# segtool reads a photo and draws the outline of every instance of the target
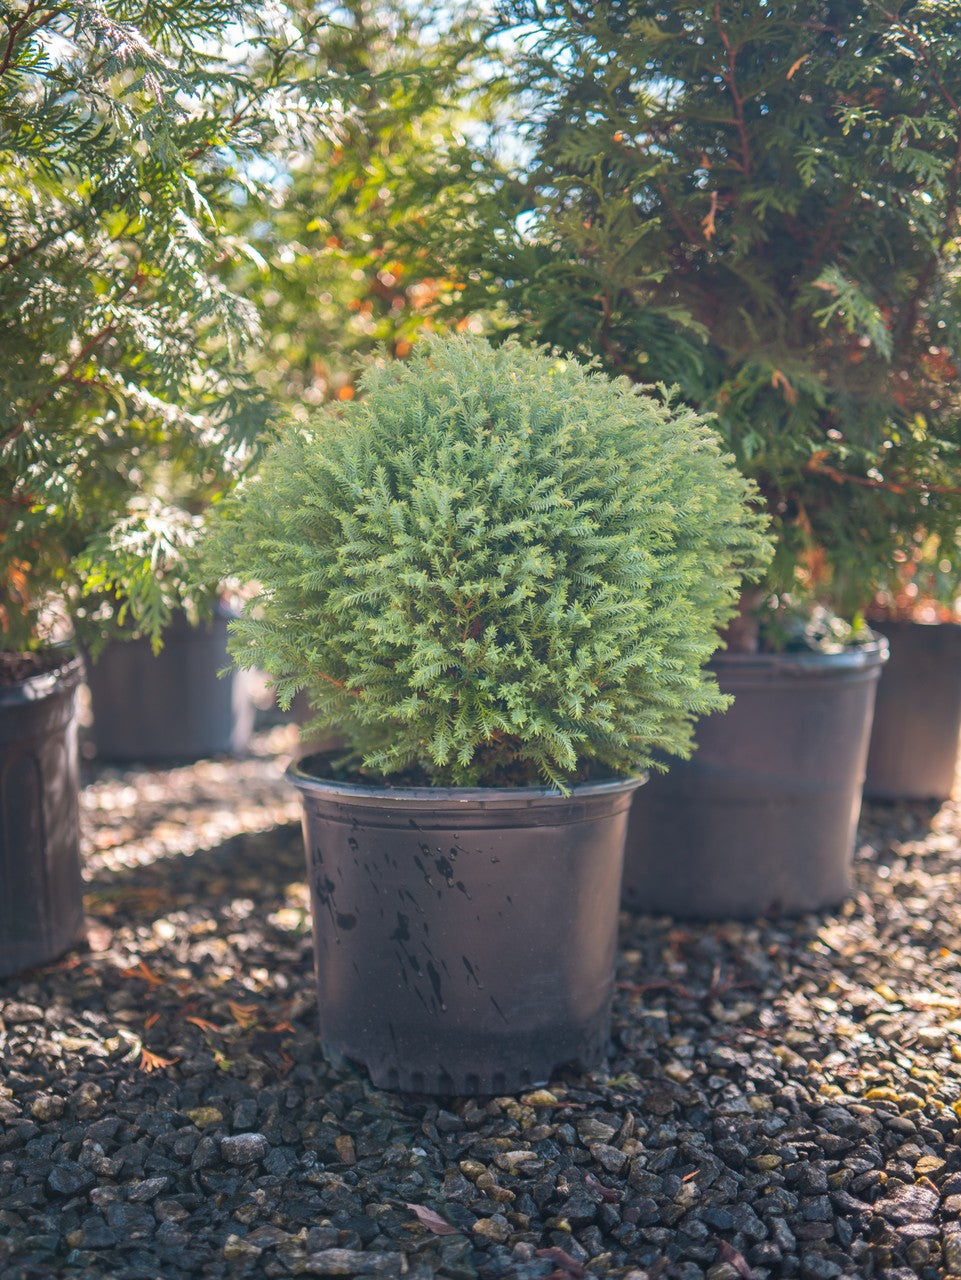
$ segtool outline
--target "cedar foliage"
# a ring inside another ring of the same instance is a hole
[[[896,587],[899,566],[926,547],[950,592],[961,575],[961,273],[958,265],[961,174],[961,4],[956,0],[723,0],[695,6],[684,0],[602,0],[589,6],[570,0],[503,0],[499,7],[518,49],[512,72],[528,133],[525,163],[487,174],[486,196],[457,211],[442,228],[450,259],[469,285],[464,306],[499,306],[505,328],[600,359],[605,368],[638,381],[667,380],[698,409],[716,412],[719,429],[743,469],[757,481],[776,524],[777,554],[766,584],[770,592],[806,592],[851,613],[864,607],[878,587]]]
[[[266,340],[252,358],[260,382],[300,421],[325,400],[350,398],[359,368],[382,346],[403,358],[422,329],[444,325],[455,288],[416,242],[418,229],[432,223],[439,193],[465,195],[474,183],[462,131],[481,132],[491,108],[480,22],[475,11],[452,8],[446,0],[342,0],[331,23],[318,38],[319,59],[356,84],[358,91],[329,111],[312,147],[291,152],[265,206],[247,202],[231,221],[270,266],[265,272],[253,261],[241,262],[232,284],[258,304]],[[287,0],[289,8],[306,12],[317,8],[315,0]]]
[[[277,679],[282,702],[306,687],[320,722],[345,729],[368,769],[384,775],[405,771],[434,784],[481,785],[549,782],[560,787],[593,769],[625,774],[648,766],[653,750],[687,755],[695,716],[726,704],[703,665],[718,643],[717,629],[733,612],[742,575],[757,575],[766,559],[765,521],[748,508],[754,493],[703,420],[665,395],[647,395],[577,363],[509,342],[498,348],[468,335],[423,340],[406,366],[392,361],[365,374],[363,398],[289,429],[272,445],[257,473],[222,507],[209,552],[217,571],[257,579],[262,591],[235,626],[231,650],[240,666],[261,666]]]
[[[142,0],[69,0],[4,2],[0,11],[0,415],[0,647],[15,650],[35,646],[52,599],[70,614],[82,638],[93,638],[115,617],[157,638],[174,605],[198,600],[189,563],[198,542],[202,507],[233,484],[268,418],[268,406],[246,371],[243,351],[259,335],[256,309],[224,284],[223,273],[249,246],[225,228],[225,212],[244,200],[257,201],[288,138],[310,139],[331,84],[325,68],[294,76],[315,43],[319,17],[295,25],[279,6],[268,10],[236,0],[187,0],[176,5]]]

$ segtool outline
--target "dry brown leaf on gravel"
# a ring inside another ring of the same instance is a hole
[[[165,1058],[142,1047],[140,1060],[138,1064],[139,1069],[147,1073],[169,1067],[177,1063],[181,1059],[177,1058]]]
[[[120,970],[120,976],[127,978],[134,978],[142,980],[146,982],[151,986],[157,986],[164,985],[164,979],[160,977],[151,971],[143,960],[140,960],[136,966],[125,968]]]
[[[223,1028],[203,1018],[195,1016],[186,1016],[183,1020],[206,1032],[221,1033]]]
[[[436,1212],[427,1207],[403,1201],[403,1206],[414,1214],[420,1224],[436,1235],[448,1235],[459,1234],[458,1229]]]
[[[728,1263],[745,1280],[754,1280],[754,1273],[744,1256],[729,1243],[721,1241],[718,1246],[716,1261]]]
[[[244,1029],[250,1028],[259,1022],[259,1013],[258,1006],[254,1004],[245,1004],[229,1000],[228,1007],[235,1022]]]

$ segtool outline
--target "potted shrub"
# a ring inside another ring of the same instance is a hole
[[[953,793],[961,745],[961,604],[958,600],[958,580],[937,542],[923,537],[914,538],[898,556],[896,580],[876,597],[871,609],[872,624],[882,630],[891,646],[891,656],[879,685],[867,764],[865,796],[877,801],[946,801]]]
[[[235,200],[239,175],[249,191],[255,176],[247,162],[271,145],[275,133],[270,98],[284,86],[285,61],[279,57],[263,75],[219,63],[210,52],[230,14],[256,22],[246,7],[192,0],[173,9],[109,1],[91,6],[5,7],[0,15],[0,102],[5,142],[0,168],[0,487],[0,888],[0,975],[52,958],[78,938],[81,927],[74,702],[81,671],[74,646],[98,645],[110,631],[142,633],[156,643],[174,607],[203,604],[190,562],[201,524],[200,512],[162,499],[187,477],[202,506],[224,492],[240,472],[267,417],[262,398],[244,374],[239,352],[255,331],[256,317],[217,277],[241,245],[223,234],[217,212]]]
[[[635,904],[687,914],[721,915],[824,906],[843,896],[865,763],[872,695],[884,649],[873,642],[822,655],[837,643],[836,626],[787,625],[792,607],[811,620],[825,607],[863,635],[859,619],[892,572],[895,551],[918,530],[938,540],[952,573],[961,569],[957,350],[961,301],[956,245],[961,159],[961,31],[954,6],[899,8],[796,3],[637,4],[506,1],[499,10],[518,30],[513,54],[528,133],[523,172],[491,175],[490,191],[440,225],[465,306],[494,305],[500,322],[523,335],[596,356],[609,371],[675,384],[697,409],[715,411],[722,437],[763,494],[776,536],[777,552],[761,591],[747,601],[717,668],[721,688],[738,693],[733,711],[703,723],[694,759],[637,794],[638,842],[628,857],[627,885]],[[859,673],[860,693],[849,700],[814,692],[821,670],[830,682],[839,667]],[[708,781],[717,795],[677,844],[664,845]],[[813,707],[859,715],[859,724],[831,728]],[[810,776],[825,739],[843,750]],[[656,820],[651,809],[668,788],[680,789]],[[815,642],[811,654],[780,654],[806,638]],[[830,843],[834,864],[818,873]],[[657,837],[640,843],[640,826]]]
[[[762,520],[747,507],[753,492],[694,413],[542,351],[464,336],[418,343],[409,365],[387,364],[366,374],[362,398],[291,429],[271,447],[261,468],[224,507],[210,547],[214,570],[254,578],[262,587],[232,631],[237,663],[263,668],[277,680],[282,700],[308,688],[320,727],[337,725],[350,748],[301,761],[289,774],[302,793],[323,1042],[365,1065],[377,1085],[443,1093],[491,1093],[542,1081],[564,1061],[595,1066],[605,1050],[613,972],[623,839],[629,801],[654,750],[685,753],[695,716],[723,703],[703,665],[733,608],[742,573],[756,573],[766,554]]]

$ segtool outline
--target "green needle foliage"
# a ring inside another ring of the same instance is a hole
[[[225,227],[225,215],[268,185],[289,137],[309,145],[319,102],[332,93],[329,75],[293,75],[314,46],[318,19],[296,23],[279,6],[266,10],[234,0],[189,0],[176,4],[106,0],[0,2],[0,598],[0,647],[17,651],[37,645],[53,599],[88,639],[114,618],[131,622],[157,640],[172,607],[192,596],[189,562],[199,537],[199,511],[235,481],[267,419],[266,403],[245,371],[244,350],[258,335],[255,308],[223,284],[224,274],[250,247]]]
[[[557,356],[509,342],[499,348],[467,335],[419,342],[408,365],[392,362],[367,372],[363,398],[292,427],[271,446],[258,472],[223,507],[209,550],[216,571],[256,579],[263,589],[234,628],[233,653],[239,665],[262,667],[277,679],[282,702],[305,687],[322,723],[345,729],[369,770],[450,785],[532,784],[542,779],[560,787],[590,772],[630,773],[649,765],[653,750],[687,755],[695,717],[726,704],[703,665],[718,643],[717,629],[733,614],[742,575],[757,576],[766,561],[765,519],[749,509],[754,492],[721,449],[714,432],[691,411]]]
[[[252,259],[240,263],[233,287],[258,304],[266,339],[253,361],[259,383],[300,421],[326,399],[350,398],[356,373],[377,349],[387,346],[403,358],[423,327],[442,326],[455,288],[415,245],[418,228],[432,224],[439,192],[468,192],[474,176],[451,156],[467,157],[462,131],[478,132],[486,123],[488,87],[482,77],[484,50],[477,13],[452,7],[447,0],[342,0],[318,42],[320,59],[364,89],[329,114],[311,149],[291,152],[266,206],[249,202],[237,210],[231,224],[253,244],[269,271]],[[291,8],[316,11],[316,0],[287,0]]]
[[[853,614],[881,587],[897,585],[897,566],[931,545],[944,582],[956,586],[961,570],[961,255],[961,3],[957,0],[721,0],[701,5],[643,0],[502,0],[503,21],[515,35],[514,76],[526,128],[527,155],[500,175],[490,169],[484,196],[453,213],[440,232],[467,288],[465,307],[499,307],[503,325],[527,337],[598,358],[606,369],[638,381],[667,381],[700,410],[712,411],[740,466],[756,480],[776,525],[778,551],[766,585],[771,592],[804,593]]]

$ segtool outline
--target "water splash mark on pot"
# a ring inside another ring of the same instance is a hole
[[[439,972],[431,961],[428,961],[426,968],[427,974],[432,986],[436,999],[436,1003],[439,1004],[441,1010],[446,1010],[446,1005],[443,999],[442,986]]]
[[[491,1003],[503,1021],[505,1025],[509,1025],[508,1020],[502,1009],[492,994],[489,998]]]
[[[429,872],[422,859],[415,854],[414,859],[415,864],[421,873],[426,883],[429,887],[433,888],[434,884]],[[425,844],[420,845],[421,854],[426,858],[430,857],[430,850],[429,846]]]
[[[483,985],[478,978],[476,971],[466,955],[462,955],[462,962],[470,979],[474,982],[478,989],[483,989]]]
[[[398,894],[402,901],[408,901],[415,910],[424,915],[424,909],[418,900],[408,888],[402,888]]]
[[[445,880],[449,888],[454,886],[454,869],[452,863],[442,855],[436,858],[434,864],[438,872]]]
[[[357,925],[357,916],[352,913],[348,913],[336,912],[336,924],[338,928],[347,931],[351,930]]]
[[[399,911],[397,914],[397,926],[394,932],[390,936],[392,941],[403,943],[410,940],[409,917]]]
[[[463,881],[456,881],[456,888],[466,897],[468,901],[472,901],[472,895],[465,885]]]
[[[436,956],[431,947],[425,940],[422,944],[423,949],[432,962],[443,970],[448,979],[451,977],[450,972],[445,960],[441,957]],[[430,964],[427,968],[430,969]]]
[[[318,871],[314,877],[314,891],[318,904],[326,909],[332,921],[335,921],[334,893],[336,886],[329,876],[323,875]]]

